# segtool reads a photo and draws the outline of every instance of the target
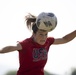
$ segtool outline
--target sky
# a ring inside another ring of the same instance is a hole
[[[75,30],[76,30],[76,0],[0,0],[0,48],[1,48],[8,45],[15,45],[17,41],[20,41],[27,38],[31,36],[32,34],[27,28],[25,22],[25,14],[26,16],[29,12],[30,13],[36,16],[40,13],[43,12],[52,12],[57,16],[58,22],[57,27],[51,32],[49,32],[49,36],[53,36],[54,38],[58,38],[62,37],[67,34]],[[55,73],[60,75],[64,75],[65,73],[70,72],[68,71],[72,68],[76,68],[76,37],[75,39],[68,43],[61,45],[52,45],[50,48],[48,55],[48,59],[47,63],[45,67],[45,71],[46,70],[49,72]],[[18,53],[17,51],[13,52],[12,52],[4,54],[0,54],[0,75],[4,74],[5,72],[13,69],[17,70],[19,66]]]

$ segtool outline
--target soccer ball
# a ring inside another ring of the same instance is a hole
[[[36,26],[37,24],[38,29],[44,30],[51,31],[54,29],[55,29],[55,28],[57,25],[57,18],[54,13],[47,13],[44,12],[40,13],[37,17],[36,22]]]

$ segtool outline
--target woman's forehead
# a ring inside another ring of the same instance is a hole
[[[48,31],[44,30],[38,30],[39,33],[48,33]]]

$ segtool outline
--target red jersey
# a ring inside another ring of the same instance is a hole
[[[44,75],[44,67],[47,61],[48,51],[51,44],[53,44],[54,40],[55,39],[50,37],[49,39],[48,37],[44,45],[41,45],[33,41],[33,40],[32,36],[31,38],[29,38],[21,42],[20,43],[22,47],[22,50],[17,51],[19,52],[19,59],[20,65],[19,69],[17,73],[17,75]]]

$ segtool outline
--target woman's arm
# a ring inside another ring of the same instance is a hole
[[[22,48],[20,44],[19,43],[15,46],[7,46],[1,49],[0,52],[1,53],[5,53],[14,51],[19,50],[23,49]]]
[[[52,44],[63,44],[69,42],[75,38],[76,36],[76,30],[68,34],[61,38],[55,39],[54,43]]]

